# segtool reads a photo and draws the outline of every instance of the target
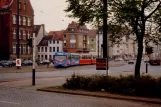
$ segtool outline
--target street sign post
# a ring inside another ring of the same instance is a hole
[[[17,67],[21,67],[21,59],[16,59],[16,65]]]
[[[107,58],[97,58],[96,61],[96,70],[106,70],[107,74],[108,77],[108,67]]]

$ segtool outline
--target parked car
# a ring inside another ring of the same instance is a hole
[[[21,65],[24,66],[29,66],[33,65],[33,62],[30,60],[24,60]]]
[[[12,67],[12,65],[11,61],[10,61],[5,60],[1,62],[1,66],[4,67]]]
[[[48,60],[45,60],[37,62],[38,65],[46,65],[50,63],[50,61]]]
[[[134,64],[134,61],[133,60],[129,60],[128,63],[129,64]]]
[[[16,66],[16,61],[14,60],[8,60],[8,61],[11,65],[12,66]]]

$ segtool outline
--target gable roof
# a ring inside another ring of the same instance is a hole
[[[51,41],[53,37],[51,36],[44,36],[38,45],[39,46],[48,46],[48,42],[50,39]]]
[[[54,38],[51,40],[63,40],[64,34],[64,30],[60,31],[51,31],[49,32],[49,36],[52,36]]]
[[[37,35],[41,27],[41,25],[34,25],[34,31],[36,38],[37,36]]]

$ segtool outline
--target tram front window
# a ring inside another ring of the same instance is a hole
[[[66,56],[55,56],[55,60],[66,60]]]

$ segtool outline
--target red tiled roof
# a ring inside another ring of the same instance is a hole
[[[64,30],[60,31],[51,31],[49,32],[49,36],[53,36],[53,40],[63,40]]]

